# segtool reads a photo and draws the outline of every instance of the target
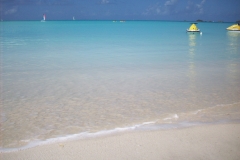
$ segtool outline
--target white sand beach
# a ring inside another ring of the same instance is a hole
[[[164,130],[152,131],[137,131],[129,133],[123,133],[110,136],[100,137],[81,140],[70,141],[39,146],[24,150],[8,153],[1,153],[0,160],[48,160],[52,159],[65,160],[121,160],[155,160],[164,159],[171,160],[175,159],[186,160],[198,160],[202,159],[207,160],[238,160],[240,156],[240,124],[219,124],[217,125],[211,125],[197,126],[188,128]]]

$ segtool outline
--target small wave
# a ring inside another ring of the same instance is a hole
[[[156,122],[157,121],[152,121],[150,122],[146,122],[142,123],[142,125],[155,124]]]
[[[62,142],[70,140],[84,139],[89,138],[93,138],[97,137],[110,135],[123,132],[135,130],[135,129],[140,128],[143,126],[150,125],[156,123],[155,121],[152,121],[148,122],[144,122],[144,123],[131,126],[127,127],[118,127],[114,129],[110,130],[104,130],[97,132],[93,133],[87,132],[82,132],[77,134],[67,135],[62,137],[52,138],[44,140],[38,140],[38,139],[31,142],[30,141],[32,141],[28,139],[26,140],[22,140],[20,141],[26,142],[30,142],[28,145],[22,147],[16,148],[0,148],[0,153],[13,152],[14,152],[31,148],[38,146],[50,144]]]
[[[180,117],[176,114],[175,114],[171,116],[163,119],[164,121],[169,120],[175,119],[175,120],[179,118]]]
[[[12,152],[26,149],[38,146],[43,145],[62,142],[69,140],[71,140],[91,138],[108,135],[125,132],[136,130],[150,130],[169,129],[187,127],[191,126],[217,122],[221,121],[226,122],[221,118],[225,118],[225,116],[221,117],[218,116],[224,111],[224,114],[226,110],[221,110],[216,113],[216,109],[223,107],[230,107],[228,106],[235,108],[240,104],[240,102],[236,102],[238,103],[226,104],[222,104],[207,108],[195,110],[196,111],[190,111],[186,113],[180,113],[182,112],[165,115],[164,117],[157,119],[154,121],[149,121],[134,125],[133,126],[119,127],[109,130],[104,130],[97,132],[92,133],[90,132],[83,132],[76,134],[68,135],[60,137],[47,139],[45,140],[37,140],[39,139],[33,140],[21,140],[24,142],[28,143],[28,145],[22,147],[16,148],[1,148],[0,146],[0,153],[7,152]],[[231,121],[231,118],[226,120]],[[234,119],[232,120],[236,120],[236,118]]]

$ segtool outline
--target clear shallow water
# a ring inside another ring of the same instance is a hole
[[[51,141],[57,141],[59,137],[86,137],[100,134],[104,134],[140,128],[145,129],[179,127],[195,124],[234,121],[240,121],[240,33],[228,32],[224,29],[231,25],[230,23],[199,23],[198,26],[204,34],[189,34],[184,31],[191,25],[187,22],[128,21],[124,23],[107,21],[48,21],[46,22],[1,22],[1,132],[2,138],[1,147],[2,151],[15,148],[37,145],[46,140]]]

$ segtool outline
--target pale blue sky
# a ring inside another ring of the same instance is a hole
[[[190,21],[200,19],[208,21],[217,21],[221,20],[229,22],[234,22],[240,19],[240,0],[0,0],[1,19],[6,20],[38,20],[42,19],[42,15],[46,13],[47,20],[71,20],[74,15],[76,20],[146,20],[174,20],[181,21],[185,20]]]

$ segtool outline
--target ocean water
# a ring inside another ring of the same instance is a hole
[[[14,21],[12,22],[0,22],[1,70],[1,114],[1,152],[22,149],[46,143],[55,142],[75,138],[83,138],[132,130],[142,130],[165,129],[210,123],[240,122],[240,33],[234,32],[229,32],[225,30],[232,23],[199,23],[198,26],[203,34],[186,33],[186,29],[190,26],[189,22],[139,21],[114,22],[110,21],[48,21],[44,22],[36,21]]]

